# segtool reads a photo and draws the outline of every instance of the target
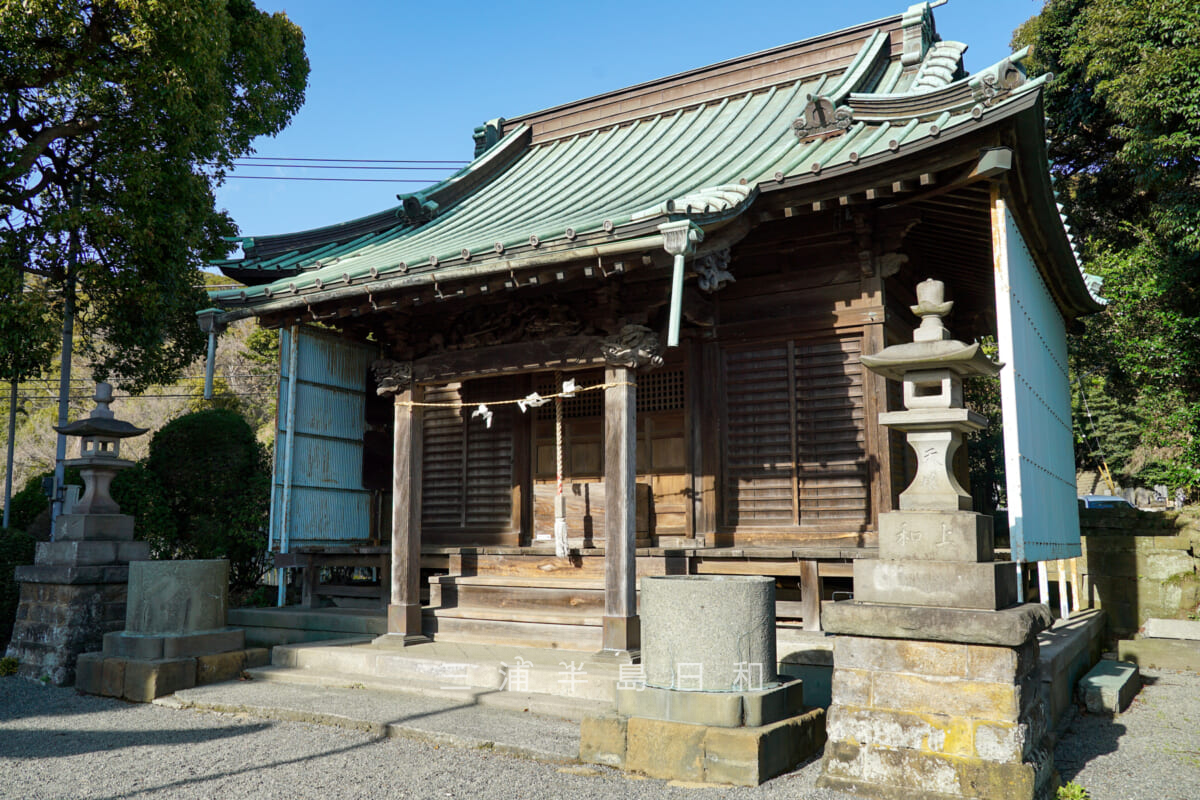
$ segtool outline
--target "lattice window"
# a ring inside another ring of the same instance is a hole
[[[787,344],[781,343],[751,349],[726,351],[726,364],[728,422],[726,433],[725,513],[728,524],[777,524],[793,522],[793,453],[790,387],[792,383]]]
[[[577,419],[591,417],[602,418],[604,411],[604,393],[601,389],[580,393],[572,398],[565,398],[563,404],[563,414],[565,419]],[[594,371],[563,373],[563,380],[574,378],[578,386],[583,387],[601,384],[604,380],[603,372],[599,372]],[[538,375],[535,391],[544,396],[558,393],[561,389],[561,383],[556,383],[553,374]],[[552,402],[538,408],[538,419],[553,421],[555,417],[554,403]]]
[[[797,438],[799,519],[801,523],[835,521],[863,522],[868,501],[869,477],[866,466],[863,372],[860,363],[862,337],[854,336],[795,346],[796,434]]]
[[[462,409],[446,407],[428,407],[423,411],[422,523],[427,526],[462,526],[464,476],[463,461],[465,445]],[[425,401],[431,403],[452,403],[460,400],[461,384],[456,383],[438,387],[430,387],[425,394]]]
[[[638,413],[680,410],[684,408],[684,373],[682,369],[673,370],[656,370],[637,377],[636,399]]]

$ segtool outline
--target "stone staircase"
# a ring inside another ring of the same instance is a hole
[[[573,718],[611,709],[620,675],[621,662],[588,655],[509,644],[500,645],[436,642],[399,647],[376,643],[373,638],[358,637],[341,640],[280,645],[273,648],[271,666],[248,670],[253,679],[314,686],[362,688],[406,693]]]

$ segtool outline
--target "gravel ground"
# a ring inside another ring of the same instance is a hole
[[[308,723],[275,721],[89,697],[13,677],[0,680],[0,797],[9,798],[285,798],[400,797],[514,800],[518,798],[748,798],[802,800],[847,800],[847,796],[813,788],[821,766],[815,760],[758,788],[699,788],[631,778],[609,769],[551,764],[474,749],[464,749]],[[1093,800],[1197,800],[1200,796],[1200,675],[1147,671],[1146,688],[1129,711],[1116,720],[1077,716],[1057,748],[1056,759],[1064,780],[1073,779],[1089,789]]]

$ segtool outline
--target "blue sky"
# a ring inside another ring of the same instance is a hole
[[[283,11],[304,30],[312,71],[305,105],[286,130],[273,139],[258,139],[256,156],[355,159],[469,160],[473,152],[472,129],[487,119],[525,113],[903,12],[908,0],[845,0],[838,2],[759,0],[744,4],[695,0],[686,4],[620,0],[597,3],[480,2],[476,0],[415,3],[407,0],[256,0],[261,10]],[[264,235],[309,229],[352,219],[394,206],[396,193],[416,191],[423,183],[313,182],[230,178],[218,192],[218,206],[228,210],[244,235]],[[934,11],[940,36],[969,43],[965,64],[972,73],[1007,56],[1013,29],[1041,10],[1041,0],[954,0]],[[449,173],[433,171],[391,172],[257,168],[240,174],[370,178],[393,177],[432,183]]]

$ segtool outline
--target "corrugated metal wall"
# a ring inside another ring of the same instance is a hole
[[[291,331],[281,331],[279,395],[272,505],[272,541],[276,547],[286,541],[288,550],[307,545],[343,545],[368,540],[370,493],[362,485],[365,374],[373,357],[373,348],[316,329],[298,327],[295,360],[294,430],[289,438],[287,420],[292,378]]]
[[[1013,559],[1017,561],[1041,561],[1075,557],[1081,555],[1065,324],[1040,275],[1011,213],[1001,204],[992,210],[996,249],[996,291],[999,358],[1006,365],[1000,374],[1009,522]]]

